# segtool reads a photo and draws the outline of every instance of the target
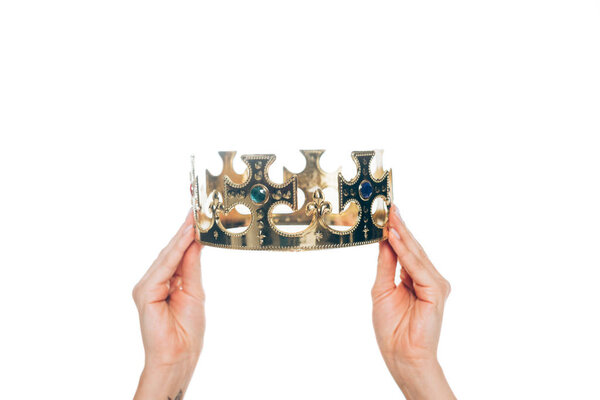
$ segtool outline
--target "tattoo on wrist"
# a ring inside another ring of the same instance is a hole
[[[183,399],[183,394],[182,390],[180,390],[174,399],[171,399],[171,397],[168,397],[168,400],[181,400]]]

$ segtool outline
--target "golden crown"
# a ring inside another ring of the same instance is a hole
[[[240,156],[247,168],[241,175],[234,170],[233,163],[236,151],[218,152],[223,161],[223,170],[215,177],[207,169],[204,185],[200,185],[193,156],[190,187],[196,231],[196,240],[205,245],[227,248],[261,250],[308,250],[343,247],[373,243],[387,238],[386,224],[392,197],[392,172],[383,170],[381,161],[382,151],[354,151],[351,155],[357,169],[356,175],[349,181],[344,178],[339,167],[335,172],[324,172],[320,165],[320,159],[325,150],[300,150],[306,160],[304,171],[293,173],[283,167],[284,182],[280,184],[272,182],[269,178],[268,171],[276,156],[272,154],[254,154]],[[339,203],[335,214],[331,203],[324,195],[325,189],[334,189]],[[277,212],[276,207],[279,203],[291,207],[292,212]],[[302,191],[306,200],[298,207],[298,190]]]

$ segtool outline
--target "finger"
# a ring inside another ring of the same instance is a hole
[[[165,281],[173,275],[173,273],[180,261],[181,256],[174,258],[173,250],[178,248],[181,255],[189,245],[189,241],[186,246],[185,242],[189,240],[190,230],[193,230],[193,216],[190,209],[185,220],[174,236],[169,242],[166,247],[162,249],[158,256],[139,283],[145,283],[149,281],[156,282],[158,279],[161,283]],[[163,273],[157,272],[163,269]],[[184,251],[180,251],[182,247]]]
[[[414,237],[407,227],[400,215],[398,207],[394,204],[390,221],[390,227],[396,230],[407,247],[416,257],[420,259],[424,267],[430,271],[439,278],[444,279],[431,262],[421,245]]]
[[[184,254],[180,268],[180,272],[183,280],[183,290],[187,293],[200,298],[204,297],[203,287],[202,286],[201,265],[200,258],[202,246],[198,242],[193,242],[188,248]]]
[[[137,304],[144,304],[153,302],[164,301],[175,289],[177,285],[172,285],[172,280],[180,263],[176,262],[161,262],[157,259],[145,275],[138,283],[134,289],[134,298]],[[178,253],[181,260],[186,248],[194,238],[194,231],[193,226],[181,233],[171,249],[172,256],[175,257]]]
[[[392,211],[390,219],[390,225],[397,231],[404,242],[409,249],[416,255],[422,257],[426,257],[425,252],[422,247],[407,228],[399,212],[398,207],[394,204],[392,207]]]
[[[404,286],[414,294],[414,290],[413,281],[404,268],[401,268],[400,273],[400,279]]]
[[[421,261],[408,247],[396,230],[392,227],[390,227],[390,232],[388,240],[393,249],[396,254],[401,265],[406,271],[411,278],[414,284],[424,286],[431,286],[435,284],[436,277],[431,271],[424,267],[423,263]]]
[[[146,280],[147,277],[162,264],[167,254],[184,231],[186,229],[192,224],[193,219],[192,214],[192,210],[190,209],[184,221],[175,234],[168,243],[161,251],[158,255],[156,259],[147,271],[142,280]]]
[[[419,258],[408,248],[398,233],[394,228],[390,228],[389,241],[397,255],[402,267],[411,279],[415,295],[420,300],[434,304],[443,304],[449,293],[449,285],[445,279],[438,273],[428,259]]]
[[[192,210],[190,209],[184,221],[176,233],[173,237],[165,247],[158,255],[157,260],[160,263],[162,263],[170,252],[171,250],[176,244],[178,240],[181,236],[194,222],[193,217]]]
[[[171,278],[174,274],[182,260],[185,252],[194,239],[194,225],[189,225],[181,232],[177,234],[171,244],[163,250],[164,253],[156,260],[148,274],[147,281],[150,284],[160,284],[165,282]]]
[[[396,287],[394,280],[397,263],[397,257],[388,241],[381,241],[379,247],[379,252],[376,276],[372,292],[373,296],[376,296]]]

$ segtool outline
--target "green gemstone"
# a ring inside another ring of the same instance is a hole
[[[254,186],[253,186],[250,192],[250,197],[253,202],[257,204],[260,204],[264,202],[267,196],[267,189],[262,185],[258,184]]]

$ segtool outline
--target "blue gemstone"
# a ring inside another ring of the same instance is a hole
[[[360,195],[363,200],[366,200],[370,198],[373,192],[373,188],[371,183],[367,181],[364,181],[360,184],[359,189]]]
[[[253,202],[257,204],[263,203],[265,200],[267,196],[267,189],[262,185],[256,184],[258,185],[253,186],[250,192],[250,197]]]

